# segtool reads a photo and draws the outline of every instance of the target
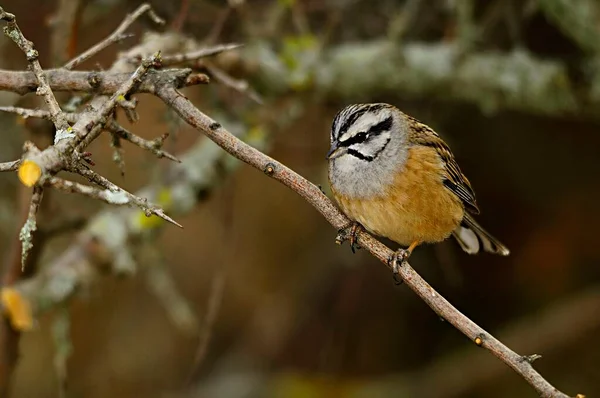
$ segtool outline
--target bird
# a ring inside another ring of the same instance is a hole
[[[389,260],[395,279],[402,264],[418,245],[439,242],[453,236],[465,253],[474,254],[483,251],[504,256],[509,255],[509,249],[477,223],[474,216],[480,213],[473,188],[467,178],[462,172],[450,148],[436,132],[425,124],[403,112],[393,105],[385,103],[350,104],[337,113],[332,122],[330,140],[331,146],[326,156],[328,163],[328,177],[332,194],[340,209],[352,222],[345,230],[348,234],[353,251],[358,231],[361,227],[373,234],[390,239],[401,246]]]

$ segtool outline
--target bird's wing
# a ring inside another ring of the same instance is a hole
[[[426,146],[435,149],[443,162],[446,173],[446,177],[444,180],[444,185],[460,198],[469,212],[478,215],[480,211],[476,202],[475,194],[468,179],[461,171],[449,147],[439,136],[434,130],[416,119],[406,115],[407,122],[409,126],[410,143]]]

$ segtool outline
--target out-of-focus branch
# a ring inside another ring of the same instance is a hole
[[[424,398],[445,397],[459,397],[467,395],[478,387],[503,374],[504,368],[497,362],[486,356],[482,352],[467,347],[441,358],[425,368],[410,374],[388,375],[372,382],[367,382],[360,390],[359,396],[386,396],[393,392],[403,391],[407,396],[417,395]],[[600,327],[600,319],[589,315],[600,309],[600,287],[596,286],[572,295],[536,313],[508,325],[497,333],[503,341],[513,346],[538,352],[564,350],[569,346]],[[473,369],[473,364],[477,364],[477,368]],[[469,378],[463,377],[467,373]]]
[[[237,158],[259,170],[290,188],[302,197],[320,212],[332,226],[339,230],[346,228],[352,222],[341,213],[319,188],[292,170],[235,137],[214,120],[202,113],[186,98],[176,91],[167,87],[161,87],[156,93],[165,103],[179,114],[188,124],[201,131],[222,148]],[[406,261],[399,270],[399,275],[405,283],[411,289],[440,316],[460,331],[478,346],[486,348],[522,377],[543,397],[564,398],[569,397],[558,390],[542,377],[533,367],[528,357],[519,355],[510,349],[460,312],[430,286]],[[358,243],[391,269],[389,260],[394,252],[366,232],[361,232],[358,237]]]
[[[60,0],[51,21],[52,29],[51,45],[53,54],[53,65],[61,65],[69,59],[76,48],[77,38],[77,28],[82,9],[85,5],[85,1],[79,0]]]
[[[130,36],[125,34],[125,32],[142,14],[147,13],[154,22],[155,23],[160,25],[164,24],[164,20],[156,15],[149,4],[143,4],[132,13],[126,16],[126,17],[115,31],[112,32],[109,36],[99,43],[95,45],[67,63],[64,67],[66,69],[72,69],[81,63],[95,55],[107,47],[114,43],[116,43]]]
[[[79,289],[92,283],[101,270],[108,268],[113,270],[119,266],[113,264],[126,249],[128,243],[164,225],[164,222],[156,217],[147,218],[142,211],[130,208],[110,208],[92,219],[87,226],[78,236],[75,243],[63,254],[50,263],[29,280],[21,282],[15,287],[24,302],[29,303],[34,315],[38,315],[65,302]],[[150,186],[141,191],[138,195],[159,200],[163,209],[175,215],[184,214],[192,210],[196,204],[222,182],[225,176],[237,168],[239,164],[226,153],[209,140],[200,140],[190,150],[181,156],[182,163],[172,163],[165,175],[165,185]],[[249,137],[250,141],[259,147],[264,147],[264,137]],[[243,131],[240,125],[231,122],[231,129],[241,136]]]
[[[515,49],[509,52],[472,52],[464,54],[457,43],[429,43],[407,42],[400,46],[388,40],[376,40],[369,42],[344,43],[324,50],[317,62],[300,73],[306,73],[306,84],[296,90],[314,90],[323,97],[359,100],[391,95],[464,102],[475,104],[484,111],[489,112],[506,109],[550,116],[576,115],[591,117],[600,117],[600,89],[590,88],[587,84],[580,87],[570,80],[566,63],[554,60],[541,59],[523,49]],[[244,47],[240,57],[241,66],[250,71],[257,71],[255,81],[265,95],[286,92],[295,87],[291,80],[293,76],[273,48],[263,41]],[[590,80],[600,82],[600,69]]]
[[[581,0],[577,2],[573,2],[568,0],[539,0],[538,3],[540,8],[544,13],[547,18],[568,36],[573,39],[579,47],[596,55],[600,53],[600,29],[597,22],[600,17],[600,6],[597,1],[587,0]]]
[[[242,46],[242,44],[237,44],[233,43],[233,44],[216,45],[208,47],[185,53],[175,54],[162,57],[162,64],[165,66],[169,66],[186,63],[192,62],[210,56],[219,54],[223,52],[233,50]]]

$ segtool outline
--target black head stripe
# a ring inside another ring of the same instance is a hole
[[[370,138],[378,135],[382,133],[391,129],[393,122],[393,117],[390,115],[389,117],[378,123],[370,127],[367,132],[360,132],[344,141],[339,142],[339,146],[347,147],[354,144],[363,142]]]
[[[374,160],[374,157],[373,157],[369,155],[365,155],[356,150],[352,149],[348,149],[347,153],[359,159],[370,162]]]
[[[348,114],[343,123],[337,131],[338,137],[347,132],[350,127],[362,116],[368,111],[368,107],[363,107],[353,111],[352,113]]]
[[[336,138],[347,132],[350,127],[362,116],[367,112],[371,111],[373,112],[385,108],[388,104],[378,103],[373,104],[361,104],[349,105],[338,113],[335,117],[332,126],[332,138]]]
[[[390,116],[375,125],[371,126],[371,127],[368,132],[369,135],[376,135],[381,133],[385,131],[389,131],[391,129],[393,122],[393,118],[390,114]]]
[[[370,162],[376,159],[381,152],[385,149],[391,140],[391,138],[388,138],[383,146],[376,152],[372,155],[366,155],[354,149],[350,148],[347,151],[347,153],[361,160],[365,161]]]

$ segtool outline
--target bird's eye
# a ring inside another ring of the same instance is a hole
[[[356,133],[355,138],[357,142],[363,142],[369,138],[369,134],[365,132],[361,132],[357,134]]]

